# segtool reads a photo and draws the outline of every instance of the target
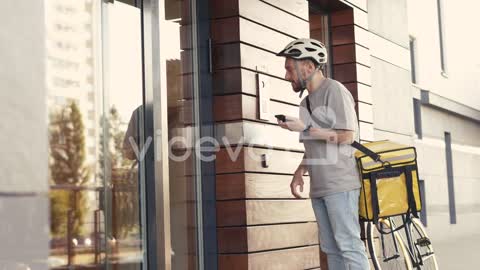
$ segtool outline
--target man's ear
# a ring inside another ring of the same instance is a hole
[[[312,62],[314,61],[308,60],[307,59],[306,63],[308,70],[310,73],[314,71],[316,68],[314,63]]]

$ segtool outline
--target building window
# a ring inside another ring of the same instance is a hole
[[[452,156],[451,139],[451,135],[449,132],[445,132],[445,143],[446,159],[447,169],[448,189],[449,205],[450,223],[452,224],[456,224],[456,212],[455,199],[454,186],[453,165]]]
[[[327,64],[323,68],[323,72],[326,77],[333,77],[332,70],[331,62],[332,56],[330,34],[330,25],[329,21],[330,21],[328,13],[320,9],[313,4],[310,4],[309,9],[310,33],[310,37],[317,40],[321,42],[326,46],[328,54],[328,58]]]
[[[410,37],[409,46],[410,50],[411,66],[411,77],[412,83],[416,84],[417,83],[416,66],[416,40],[414,37]]]
[[[422,134],[422,127],[421,108],[421,101],[417,99],[414,98],[413,100],[414,118],[414,128],[418,139],[422,139],[423,135]]]
[[[446,76],[447,74],[446,61],[445,38],[445,34],[444,15],[443,11],[444,1],[442,0],[437,0],[438,23],[439,31],[439,35],[440,55],[441,65],[442,75]]]

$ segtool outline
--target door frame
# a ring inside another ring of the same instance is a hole
[[[168,130],[166,67],[161,60],[161,22],[164,18],[165,10],[164,0],[135,0],[140,4],[142,20],[143,70],[144,103],[145,113],[145,138],[154,138],[146,153],[145,164],[147,233],[147,259],[148,269],[160,269],[171,270],[170,207],[168,149],[168,133],[163,131]],[[192,51],[194,114],[195,124],[194,133],[196,138],[214,135],[212,75],[210,66],[212,65],[208,0],[189,0],[191,13],[192,31]],[[208,162],[202,161],[195,156],[195,178],[197,245],[197,270],[217,270],[217,263],[215,172],[214,161]]]

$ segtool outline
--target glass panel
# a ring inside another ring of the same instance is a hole
[[[117,0],[115,1],[122,2],[129,5],[136,6],[138,7],[137,2],[141,2],[138,0]]]
[[[160,31],[162,66],[166,72],[166,87],[168,95],[168,125],[170,146],[169,151],[170,210],[171,220],[172,270],[197,269],[197,235],[195,181],[195,160],[192,149],[194,135],[194,97],[192,87],[192,58],[190,1],[165,0],[165,19],[162,23],[162,27]]]
[[[47,77],[49,116],[50,168],[50,224],[51,247],[49,259],[50,269],[114,269],[142,269],[145,247],[143,234],[144,228],[143,174],[135,151],[142,138],[142,73],[140,12],[137,8],[119,2],[102,6],[103,1],[85,0],[66,1],[62,0],[50,0],[45,2],[47,34]]]
[[[107,269],[141,269],[144,258],[143,228],[142,213],[143,198],[142,191],[143,175],[140,170],[142,163],[142,155],[143,146],[138,144],[143,141],[143,133],[142,52],[141,29],[141,10],[135,7],[121,2],[104,5],[105,9],[104,32],[103,36],[104,40],[104,83],[105,89],[104,116],[101,120],[104,134],[104,141],[101,147],[101,153],[108,158],[108,162],[104,165],[106,174],[102,180],[105,184],[105,195],[103,199],[105,204],[105,233],[107,241],[106,252]]]

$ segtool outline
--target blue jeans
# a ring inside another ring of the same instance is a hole
[[[319,198],[312,198],[311,200],[319,230],[319,237],[321,249],[327,256],[329,270],[366,270],[370,269],[368,259],[365,248],[365,246],[360,237],[360,230],[358,208],[360,189],[350,191],[337,193]]]

